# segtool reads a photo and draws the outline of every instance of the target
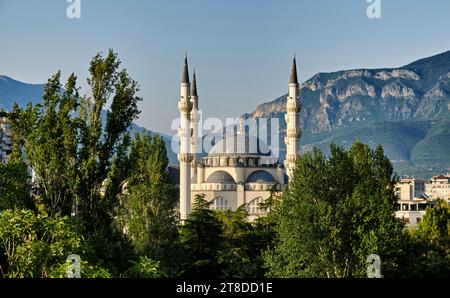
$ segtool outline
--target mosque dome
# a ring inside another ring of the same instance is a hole
[[[236,136],[232,135],[228,135],[225,139],[222,139],[213,146],[208,155],[210,156],[231,155],[244,155],[267,156],[271,156],[271,149],[261,140],[253,136],[246,137],[242,134],[237,134]]]
[[[232,176],[227,172],[225,171],[217,171],[213,173],[206,179],[206,183],[213,183],[230,184],[234,184],[236,183]]]
[[[262,170],[258,170],[258,171],[253,172],[247,179],[246,183],[276,183],[276,182],[273,176],[267,172]]]

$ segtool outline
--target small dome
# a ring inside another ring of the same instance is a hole
[[[217,183],[228,184],[232,184],[236,183],[232,176],[228,173],[225,171],[217,171],[213,173],[206,179],[206,183]]]
[[[246,183],[276,183],[276,182],[272,175],[267,172],[262,170],[258,170],[258,171],[253,172],[247,179]]]

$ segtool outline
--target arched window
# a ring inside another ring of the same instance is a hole
[[[264,202],[264,199],[261,197],[259,197],[252,200],[248,203],[247,204],[246,209],[249,214],[260,215],[262,215],[266,213],[266,208],[263,208],[259,205]]]
[[[210,209],[217,210],[226,210],[231,209],[231,206],[228,204],[230,203],[228,199],[221,197],[217,197],[212,200],[210,205]]]

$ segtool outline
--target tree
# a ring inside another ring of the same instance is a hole
[[[0,164],[0,211],[10,209],[29,209],[33,208],[33,203],[31,199],[31,187],[30,178],[28,172],[28,168],[26,164],[23,160],[17,145],[15,143],[7,164]]]
[[[411,270],[413,277],[448,277],[450,273],[450,209],[448,203],[442,200],[438,200],[436,205],[432,208],[428,207],[424,216],[419,223],[417,228],[411,228],[410,231],[412,238],[412,246],[414,250],[415,261]]]
[[[84,266],[91,266],[88,260],[92,260],[93,256],[91,248],[81,235],[82,226],[75,220],[57,215],[50,217],[46,214],[36,214],[30,210],[6,210],[1,213],[0,218],[0,251],[3,251],[6,257],[6,266],[0,270],[4,277],[50,277],[55,269],[56,270],[65,264],[67,257],[71,254],[77,254],[81,256],[84,261]]]
[[[84,260],[80,260],[80,278],[111,278],[111,275],[109,271],[101,266],[97,265],[93,265],[89,262]],[[51,278],[68,278],[67,273],[68,270],[72,264],[70,261],[66,261],[65,263],[57,265],[51,272],[49,276]]]
[[[29,104],[25,110],[15,105],[11,117],[12,126],[25,150],[27,160],[34,171],[36,179],[33,186],[43,202],[46,210],[50,216],[60,213],[64,215],[72,214],[84,220],[86,227],[86,237],[93,245],[99,257],[103,259],[114,274],[128,267],[128,244],[121,231],[117,230],[114,224],[115,212],[118,203],[116,200],[120,187],[127,172],[126,155],[130,143],[129,130],[131,123],[138,115],[137,103],[142,99],[135,94],[139,91],[138,83],[131,79],[126,70],[119,70],[120,62],[116,54],[111,49],[105,58],[100,53],[91,59],[88,82],[90,96],[79,96],[79,89],[76,85],[76,76],[72,73],[63,90],[60,80],[60,72],[53,76],[46,85],[42,105],[33,106]],[[101,190],[107,177],[112,183],[105,193]],[[107,110],[105,124],[102,116],[109,101],[111,108]],[[117,161],[113,166],[113,160]]]
[[[206,278],[219,277],[222,273],[219,264],[219,252],[223,247],[222,227],[221,223],[215,215],[215,211],[208,209],[209,203],[200,195],[195,196],[195,203],[191,212],[185,222],[180,228],[180,241],[185,253],[184,261],[181,267],[181,275],[185,277]]]
[[[223,245],[219,253],[219,265],[222,271],[221,277],[230,278],[259,278],[264,277],[265,272],[263,265],[262,253],[270,244],[273,233],[268,233],[265,224],[261,218],[252,223],[248,221],[248,213],[246,210],[246,205],[243,205],[235,211],[228,210],[222,211],[215,211],[217,217],[220,221],[223,227],[222,231]]]
[[[433,208],[427,207],[426,213],[419,223],[418,228],[416,234],[417,237],[428,240],[431,244],[436,245],[440,247],[450,253],[450,207],[448,203],[443,200],[439,199],[436,204]]]
[[[132,267],[125,273],[126,277],[135,278],[157,278],[164,277],[164,275],[161,271],[160,269],[159,262],[156,262],[149,258],[145,256],[140,256],[138,262],[135,261],[131,261],[132,265]]]
[[[219,257],[218,262],[221,268],[223,277],[234,278],[251,277],[255,277],[259,268],[255,263],[251,240],[251,232],[253,228],[251,224],[247,220],[248,214],[244,204],[234,212],[230,210],[220,211],[215,211],[217,218],[220,220],[222,227],[223,248],[219,251]]]
[[[270,196],[260,204],[260,208],[266,209],[269,213],[267,216],[259,217],[253,222],[248,222],[248,213],[246,209],[247,205],[245,204],[241,206],[235,211],[228,210],[222,211],[215,211],[218,218],[221,221],[223,229],[222,235],[224,243],[222,250],[220,252],[219,263],[222,270],[222,277],[231,278],[260,278],[264,277],[266,272],[262,255],[262,252],[273,246],[273,242],[275,238],[275,234],[273,217],[270,212],[280,201],[278,186],[276,183],[270,190]]]
[[[24,146],[27,160],[34,171],[35,175],[34,187],[43,198],[50,215],[60,212],[64,214],[70,214],[72,200],[75,195],[77,172],[76,155],[78,144],[76,120],[71,115],[76,109],[78,102],[78,91],[76,87],[76,77],[72,74],[69,78],[63,92],[60,80],[60,71],[47,82],[44,90],[43,105],[38,104],[34,108],[30,103],[24,111],[15,105],[11,116],[12,128],[17,133],[19,140]]]
[[[366,256],[377,253],[381,258],[383,276],[402,276],[402,267],[409,257],[403,252],[408,242],[408,236],[402,223],[394,216],[396,200],[394,189],[396,181],[392,166],[379,146],[374,152],[367,146],[356,142],[349,151],[332,144],[330,157],[326,158],[320,150],[316,149],[310,154],[306,154],[298,158],[292,179],[279,205],[274,210],[278,245],[264,253],[264,257],[269,276],[278,277],[365,277],[367,270]]]
[[[108,56],[104,58],[99,54],[92,59],[89,70],[91,75],[87,82],[91,89],[92,99],[86,98],[81,101],[80,118],[80,132],[81,146],[79,151],[80,161],[80,180],[77,190],[77,196],[80,212],[84,216],[95,217],[96,205],[100,207],[101,213],[105,204],[113,204],[117,194],[106,194],[107,201],[103,202],[99,200],[103,182],[110,174],[112,168],[111,163],[115,155],[117,160],[123,158],[125,153],[123,149],[128,147],[130,141],[128,131],[132,121],[136,119],[139,113],[136,105],[142,98],[135,96],[139,89],[137,82],[131,79],[125,70],[119,70],[120,61],[114,52],[110,51]],[[107,113],[106,122],[104,129],[102,123],[102,112],[108,100],[112,101],[110,109]],[[120,176],[120,172],[115,174]]]
[[[178,199],[176,188],[171,184],[167,170],[168,158],[164,141],[157,134],[153,137],[148,133],[136,134],[131,146],[129,157],[129,174],[123,186],[124,190],[120,196],[122,214],[120,218],[121,225],[127,232],[136,254],[149,257],[151,259],[160,260],[163,268],[170,271],[175,265],[173,252],[177,250],[176,243],[178,239],[177,216],[175,209]]]
[[[137,82],[131,79],[125,70],[119,70],[120,60],[111,49],[104,59],[101,54],[95,55],[90,64],[90,76],[87,81],[90,88],[91,97],[81,97],[76,83],[77,79],[73,73],[69,78],[63,90],[60,80],[60,71],[48,81],[44,90],[43,105],[28,105],[26,109],[22,109],[15,105],[11,117],[13,129],[18,135],[20,142],[24,144],[26,156],[36,175],[35,187],[44,199],[50,215],[60,212],[67,214],[74,212],[85,218],[95,217],[97,212],[106,205],[100,201],[100,194],[103,183],[110,173],[112,160],[125,147],[129,144],[128,129],[139,113],[136,105],[142,98],[135,96],[139,89]],[[105,126],[102,121],[102,113],[106,108],[106,103],[111,100],[111,107],[107,112]],[[115,194],[108,197],[113,199]]]

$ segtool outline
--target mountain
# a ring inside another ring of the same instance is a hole
[[[18,81],[6,76],[0,76],[0,109],[11,110],[14,102],[18,102],[19,106],[25,107],[28,102],[35,104],[41,101],[42,96],[45,84],[29,84]]]
[[[319,73],[300,85],[300,94],[302,109],[300,114],[302,133],[301,143],[303,152],[317,147],[327,152],[332,142],[348,148],[356,139],[374,146],[381,144],[392,161],[398,174],[428,178],[434,174],[450,171],[450,51],[417,61],[399,68],[367,69],[348,70],[329,73]],[[242,116],[246,118],[279,118],[282,130],[280,134],[281,154],[283,159],[285,152],[284,140],[286,101],[286,94],[272,101],[259,105],[254,112]]]
[[[7,76],[0,76],[0,108],[8,111],[11,110],[15,102],[21,107],[25,107],[30,102],[34,105],[41,102],[45,84],[29,84],[15,80]],[[171,137],[160,133],[160,135],[166,143],[166,145],[170,164],[176,164],[178,163],[176,154],[171,150]],[[137,125],[133,123],[130,130],[133,135],[136,132],[149,131],[145,128]],[[102,110],[102,118],[105,123],[106,120],[107,110]],[[151,134],[155,134],[154,133],[150,131]]]

